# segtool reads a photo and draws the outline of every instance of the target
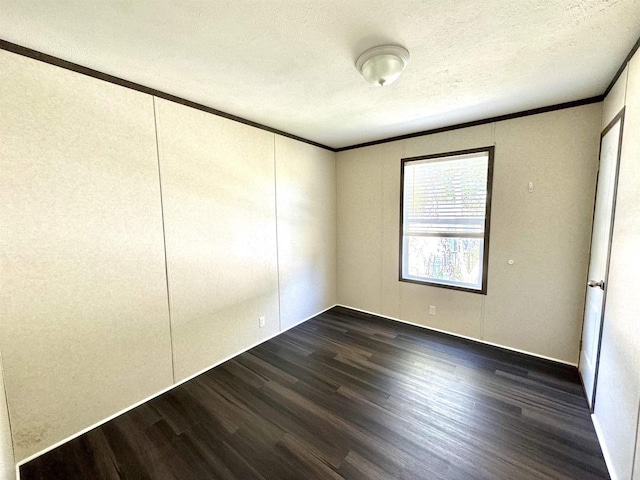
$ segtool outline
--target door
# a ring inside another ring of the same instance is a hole
[[[613,226],[616,192],[621,146],[624,112],[624,108],[601,133],[600,158],[593,223],[590,258],[587,285],[579,368],[591,410],[595,408],[595,397],[602,328],[606,296],[610,249]]]

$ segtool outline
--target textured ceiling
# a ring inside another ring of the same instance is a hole
[[[338,147],[601,95],[640,34],[640,0],[419,0],[296,0],[170,1],[0,0],[0,35],[3,39],[333,147]],[[368,86],[353,66],[356,58],[363,50],[382,43],[399,43],[411,51],[411,61],[399,80],[386,88]]]

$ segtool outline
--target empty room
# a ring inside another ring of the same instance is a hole
[[[176,2],[161,0],[0,0],[0,480],[411,480],[640,480],[640,51],[640,0],[397,0],[199,0]]]

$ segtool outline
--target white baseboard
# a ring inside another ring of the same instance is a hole
[[[198,376],[267,341],[272,339],[285,332],[337,306],[335,304],[296,323],[234,354],[183,379],[167,388],[155,393],[148,397],[134,404],[129,406],[106,418],[36,453],[16,463],[16,479],[20,480],[19,468],[30,461],[102,425],[115,418],[165,393]]]
[[[577,364],[568,362],[522,350],[517,349],[467,336],[422,325],[397,318],[376,313],[341,304],[335,304],[292,325],[216,363],[199,371],[184,379],[134,404],[129,406],[110,416],[52,445],[16,463],[16,479],[20,480],[19,468],[30,461],[78,437],[139,406],[171,390],[192,379],[273,338],[337,306],[407,324],[469,340],[548,360],[567,365],[577,367]],[[610,458],[602,441],[599,428],[594,417],[592,416],[594,423],[607,465],[611,474]],[[613,474],[611,480],[617,480]]]
[[[609,452],[604,441],[603,433],[596,416],[592,413],[591,417],[596,433],[603,455],[611,480],[619,480],[613,467],[613,463]]]
[[[426,326],[392,317],[341,304],[337,304],[337,306],[380,317],[399,322],[450,335],[488,345],[497,347],[551,361],[575,367],[578,368],[577,364],[541,355],[526,351],[505,346],[450,332]],[[596,417],[593,413],[591,417],[596,433],[611,480],[620,480],[617,476],[615,472],[610,454],[603,440],[603,434]]]
[[[342,307],[380,317],[399,322],[419,327],[425,329],[461,338],[488,345],[539,358],[570,366],[577,368],[578,364],[546,356],[523,350],[514,348],[499,344],[486,341],[476,338],[467,336],[452,332],[431,327],[392,317],[374,312],[372,312],[342,304],[335,305]]]

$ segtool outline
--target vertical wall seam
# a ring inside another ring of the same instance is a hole
[[[399,285],[398,290],[398,306],[397,310],[398,318],[404,318],[403,313],[404,297],[403,293],[404,293],[403,283],[398,280]],[[400,180],[401,183],[400,188],[401,196],[398,200],[398,207],[396,210],[398,217],[398,232],[403,226],[403,212],[400,211],[400,202],[404,202],[402,197],[404,188],[402,184],[402,180]],[[401,262],[403,262],[403,249],[404,241],[398,234],[398,242],[399,242],[397,250],[399,254],[397,259],[398,263],[397,267],[399,268]],[[403,140],[401,143],[401,159],[407,157],[407,140]],[[396,165],[396,168],[401,167],[401,163]]]
[[[378,299],[379,297],[379,311],[382,312],[384,301],[383,302],[384,284],[384,241],[385,237],[384,226],[385,199],[384,178],[383,170],[384,160],[382,156],[379,161],[380,163],[379,167],[380,179],[379,188],[380,186],[380,196],[381,202],[379,234],[380,244],[380,289]],[[376,147],[383,150],[386,147]]]
[[[486,328],[486,303],[487,295],[482,295],[481,307],[480,330],[480,339],[484,341],[486,337],[485,326]],[[496,144],[496,140],[497,122],[493,122],[491,125],[491,143],[495,148]],[[486,268],[489,269],[489,264],[488,262]],[[494,172],[495,170],[495,158],[494,160]],[[488,271],[487,274],[488,277]]]
[[[333,152],[334,160],[335,201],[334,216],[334,227],[335,225],[334,234],[335,251],[334,260],[334,270],[335,274],[334,283],[334,303],[338,303],[339,296],[338,287],[338,217],[338,152]]]
[[[167,245],[165,223],[161,168],[161,156],[158,129],[159,131],[159,117],[157,111],[157,98],[153,95],[154,126],[155,130],[158,174],[160,198],[161,214],[162,223],[163,243],[165,270],[165,275],[167,295],[167,301],[169,324],[169,328],[171,352],[172,378],[172,383],[176,384],[175,361],[175,356],[174,339],[172,329],[172,321],[171,304],[168,269]]]
[[[280,273],[279,241],[278,230],[278,204],[277,181],[277,172],[276,149],[276,134],[273,134],[273,161],[274,183],[274,196],[275,218],[276,251],[276,260],[277,282],[278,313],[278,321],[279,327],[278,331],[282,333],[282,325],[281,296]]]
[[[0,381],[2,382],[3,392],[3,397],[0,401],[4,401],[6,406],[7,412],[7,419],[9,428],[9,432],[12,458],[11,457],[13,467],[16,471],[16,478],[19,478],[19,469],[17,466],[15,459],[15,450],[13,430],[11,421],[11,417],[9,407],[9,403],[6,388],[5,376],[4,371],[4,364],[2,361],[2,355],[0,351]]]
[[[632,458],[632,462],[631,479],[635,478],[636,469],[635,469],[637,461],[638,455],[638,450],[640,446],[640,401],[639,401],[637,414],[636,421],[637,428],[636,429],[636,434],[634,450]]]
[[[626,68],[625,68],[624,89],[623,106],[626,106],[627,101],[628,85],[629,72],[631,67],[630,66],[630,62],[628,62]]]

